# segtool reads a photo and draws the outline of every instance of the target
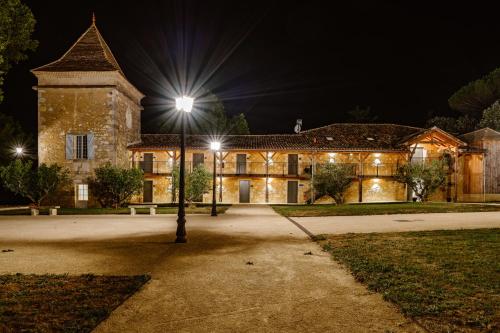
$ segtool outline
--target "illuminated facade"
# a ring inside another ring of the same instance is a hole
[[[500,200],[498,167],[500,134],[496,132],[469,134],[458,138],[437,128],[427,129],[389,124],[334,124],[304,131],[299,134],[267,135],[228,135],[221,138],[222,144],[216,163],[218,201],[226,203],[304,203],[313,201],[314,192],[312,185],[315,172],[325,163],[340,163],[348,165],[352,171],[352,184],[345,195],[345,202],[379,202],[412,200],[412,196],[403,184],[396,182],[393,176],[397,167],[405,163],[426,163],[434,159],[447,158],[449,162],[447,183],[431,199],[442,201],[465,201]],[[65,166],[71,171],[74,185],[58,198],[58,202],[70,206],[83,207],[96,205],[86,181],[93,173],[94,168],[107,162],[124,167],[141,167],[146,178],[143,194],[134,199],[139,202],[169,203],[177,200],[172,185],[172,172],[179,160],[179,137],[173,134],[141,134],[140,114],[143,95],[126,78],[94,23],[60,59],[32,71],[38,80],[38,157],[40,163],[57,163]],[[187,137],[187,172],[201,164],[213,173],[213,157],[208,136],[192,135]],[[313,202],[320,203],[332,202],[331,198],[318,197]],[[204,202],[212,201],[210,192],[199,198]]]

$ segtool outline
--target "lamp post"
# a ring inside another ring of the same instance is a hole
[[[176,243],[187,243],[185,225],[186,221],[185,216],[185,118],[185,113],[190,113],[193,107],[194,99],[187,96],[183,96],[176,99],[176,109],[182,112],[181,117],[180,154],[179,185],[179,195],[178,214],[176,236]]]
[[[216,155],[218,151],[219,151],[221,147],[221,143],[217,141],[213,141],[215,142],[211,142],[210,147],[213,152],[213,186],[212,191],[213,189],[212,201],[212,205],[211,216],[217,216],[216,203],[216,160],[217,156]],[[222,184],[219,185],[222,186]]]

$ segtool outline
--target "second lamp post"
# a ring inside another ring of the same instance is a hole
[[[210,147],[213,152],[213,172],[212,201],[212,205],[211,216],[217,216],[216,199],[216,167],[217,153],[220,149],[221,147],[221,143],[217,141],[213,141],[215,142],[211,142]],[[222,184],[219,185],[222,186]]]

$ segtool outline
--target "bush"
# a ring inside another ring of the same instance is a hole
[[[105,165],[95,169],[95,177],[88,179],[89,186],[92,194],[95,196],[102,207],[112,207],[116,208],[121,207],[130,200],[133,195],[140,194],[142,191],[144,178],[142,170],[138,168],[126,169],[114,166],[107,162]]]

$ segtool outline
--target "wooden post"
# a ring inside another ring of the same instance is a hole
[[[269,188],[268,190],[269,182],[269,153],[267,150],[265,153],[265,170],[266,174],[265,187],[265,202],[268,203],[269,203]]]
[[[172,185],[172,203],[174,203],[177,201],[176,190],[177,192],[176,186],[176,182],[174,178],[174,171],[176,167],[177,163],[175,162],[177,161],[176,150],[173,151],[172,159],[173,157],[171,177]]]
[[[315,154],[314,152],[312,153],[311,162],[312,162],[311,167],[311,204],[314,204],[315,200],[314,180],[315,169],[316,167]]]
[[[363,180],[363,160],[362,155],[363,154],[359,153],[359,162],[358,181],[358,202],[361,203],[363,202],[363,184],[362,186]]]

